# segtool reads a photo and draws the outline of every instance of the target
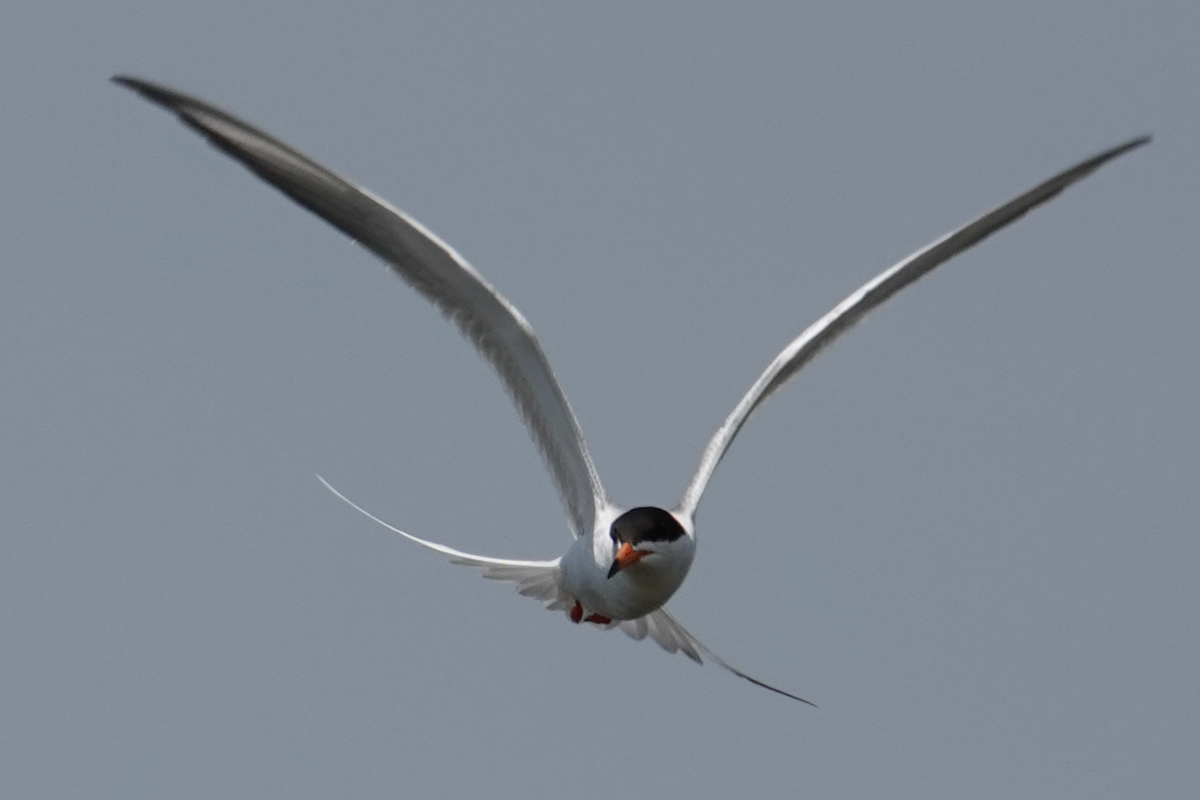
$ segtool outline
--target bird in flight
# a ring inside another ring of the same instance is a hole
[[[537,445],[565,506],[574,540],[564,556],[546,561],[509,560],[471,554],[412,535],[375,517],[321,479],[335,495],[377,523],[462,565],[480,568],[484,577],[513,583],[520,594],[540,600],[548,609],[565,611],[571,621],[619,628],[637,641],[649,637],[669,652],[682,652],[699,664],[707,659],[753,684],[812,706],[809,701],[750,676],[717,656],[677,622],[664,606],[685,580],[695,555],[695,513],[713,471],[756,408],[840,335],[899,290],[1061,192],[1111,160],[1150,141],[1150,136],[1137,137],[1090,157],[917,250],[861,286],[797,336],[768,365],[709,440],[678,505],[671,509],[647,506],[626,509],[611,502],[604,491],[576,419],[528,321],[461,256],[420,223],[367,190],[343,178],[279,140],[206,102],[155,83],[125,75],[112,79],[170,111],[252,172],[371,251],[453,322],[497,372]]]

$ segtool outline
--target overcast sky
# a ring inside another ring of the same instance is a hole
[[[0,375],[0,753],[0,796],[13,798],[450,797],[1178,798],[1200,796],[1200,129],[1200,4],[1179,2],[831,3],[46,3],[12,5],[0,30]],[[318,472],[377,514],[417,535],[490,556],[552,559],[570,543],[561,503],[499,382],[453,327],[363,251],[108,78],[119,71],[165,82],[238,113],[404,208],[458,249],[531,320],[579,417],[609,494],[620,504],[675,504],[714,428],[783,344],[861,283],[912,250],[1083,157],[1142,132],[1157,138],[896,297],[833,347],[755,414],[715,474],[698,515],[698,560],[670,608],[706,645],[750,673],[814,700],[816,711],[619,634],[579,626],[361,519],[317,483]]]

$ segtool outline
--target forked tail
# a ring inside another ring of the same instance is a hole
[[[519,594],[537,599],[547,608],[554,610],[565,610],[573,604],[574,600],[563,592],[559,584],[559,559],[547,561],[528,561],[493,558],[468,553],[437,543],[425,540],[401,530],[370,513],[345,496],[322,477],[317,475],[322,484],[337,497],[363,515],[387,529],[449,558],[451,563],[482,569],[482,577],[514,583]]]
[[[559,580],[559,559],[548,561],[526,561],[492,558],[468,553],[414,536],[391,525],[359,506],[318,475],[322,484],[337,497],[364,516],[391,531],[449,558],[452,563],[481,569],[484,578],[514,583],[519,594],[540,600],[547,609],[566,611],[575,605],[575,599],[562,590]],[[715,654],[685,629],[663,607],[638,619],[615,622],[604,627],[619,627],[628,635],[638,641],[648,637],[669,653],[682,652],[697,663],[702,664],[706,658],[737,676],[765,689],[815,707],[810,701],[770,685],[739,670]]]

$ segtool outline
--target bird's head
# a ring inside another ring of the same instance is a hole
[[[616,519],[610,527],[610,535],[614,545],[615,555],[608,574],[609,579],[619,572],[645,560],[645,565],[650,566],[670,553],[687,536],[684,527],[674,515],[662,509],[654,507],[639,507],[627,511]]]

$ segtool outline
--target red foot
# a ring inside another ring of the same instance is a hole
[[[569,617],[572,622],[577,624],[584,621],[600,625],[607,625],[613,623],[610,618],[596,614],[591,614],[584,618],[582,606],[577,600],[569,612]]]

